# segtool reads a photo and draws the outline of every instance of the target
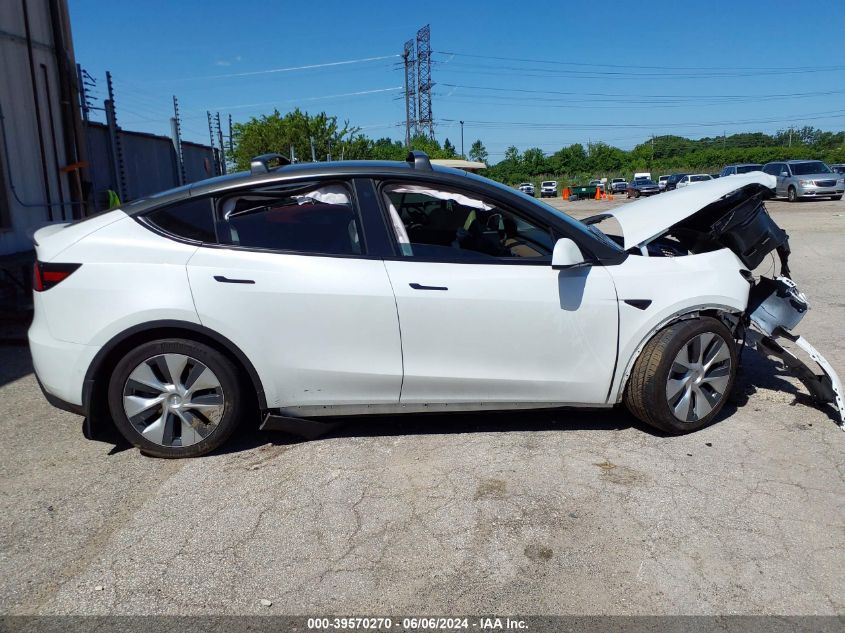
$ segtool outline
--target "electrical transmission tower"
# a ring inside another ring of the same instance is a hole
[[[417,132],[434,139],[434,129],[432,113],[431,92],[433,85],[431,78],[431,60],[430,25],[426,25],[419,30],[416,35],[416,50],[418,113],[417,122]]]
[[[411,39],[405,42],[403,54],[405,77],[406,137],[406,146],[410,148],[411,138],[417,135],[417,111],[416,88],[416,60],[414,54],[414,40]]]

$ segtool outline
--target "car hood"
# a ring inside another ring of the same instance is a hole
[[[772,189],[776,184],[776,178],[759,171],[735,176],[696,183],[696,187],[686,187],[669,191],[653,197],[640,199],[612,209],[606,214],[615,218],[621,227],[626,250],[654,239],[675,225],[696,213],[708,205],[744,187],[757,184]]]

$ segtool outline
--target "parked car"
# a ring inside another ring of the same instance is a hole
[[[714,180],[710,174],[692,174],[690,175],[685,175],[677,182],[676,187],[681,188],[694,184],[711,180]]]
[[[623,178],[613,178],[610,185],[612,193],[626,193],[628,186],[628,182]]]
[[[541,190],[540,192],[541,198],[548,197],[556,197],[558,194],[558,185],[557,181],[542,181],[541,184]]]
[[[633,176],[635,180],[639,178],[642,179],[651,179],[652,177],[650,172],[635,172]]]
[[[261,412],[261,429],[290,431],[313,437],[332,427],[326,417],[460,410],[520,409],[571,406],[610,407],[623,401],[642,420],[669,433],[689,433],[715,421],[730,392],[739,366],[738,339],[783,356],[774,340],[784,327],[794,327],[807,309],[799,292],[783,280],[745,277],[774,249],[787,258],[787,236],[768,215],[758,197],[775,179],[763,174],[736,177],[617,207],[599,218],[615,217],[624,236],[612,240],[591,220],[579,222],[519,191],[476,175],[431,164],[424,152],[411,152],[406,162],[288,163],[277,154],[253,158],[251,170],[186,185],[77,222],[50,225],[35,232],[34,318],[28,334],[36,377],[51,404],[84,416],[86,437],[97,437],[113,423],[128,441],[152,456],[179,457],[202,455],[224,444],[250,410]],[[841,388],[832,370],[807,382],[826,394]]]
[[[830,167],[833,172],[840,174],[845,174],[845,164],[831,164]]]
[[[753,171],[758,171],[762,170],[763,165],[754,163],[748,163],[744,164],[733,164],[725,166],[720,173],[720,177],[722,177],[746,173]]]
[[[638,198],[642,196],[648,196],[660,193],[659,186],[650,179],[642,177],[635,177],[633,181],[629,183],[626,191],[627,195],[627,198]]]
[[[605,187],[604,183],[602,180],[598,179],[594,179],[589,182],[589,186],[595,187],[603,191]]]
[[[833,200],[840,200],[845,192],[845,185],[844,176],[833,171],[822,161],[812,160],[790,160],[768,163],[763,167],[763,171],[776,177],[776,183],[770,194],[776,197],[785,197],[792,203],[804,198],[828,197]]]
[[[665,190],[667,181],[669,177],[669,175],[661,175],[658,179],[658,183],[657,183],[660,190],[660,191],[664,191]]]
[[[678,181],[680,181],[683,177],[687,175],[686,173],[676,173],[672,174],[667,178],[665,191],[670,191],[676,189]]]
[[[518,185],[518,189],[524,193],[533,197],[535,194],[535,189],[534,184],[525,182],[527,183],[522,183]]]

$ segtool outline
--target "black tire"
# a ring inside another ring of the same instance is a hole
[[[716,319],[707,317],[677,322],[658,332],[646,345],[635,363],[624,394],[625,404],[634,416],[654,427],[670,434],[684,434],[698,430],[712,423],[721,410],[733,387],[737,366],[736,347],[733,337],[727,327]],[[728,349],[730,360],[728,381],[723,393],[707,415],[693,421],[681,421],[672,411],[667,396],[667,384],[672,375],[673,364],[680,350],[698,336],[707,333],[712,333],[722,338]]]
[[[797,192],[794,186],[789,186],[787,192],[787,200],[791,203],[797,202],[798,200]]]
[[[179,458],[200,456],[209,453],[226,442],[236,429],[245,409],[245,399],[235,366],[226,356],[213,348],[195,341],[174,338],[149,342],[141,345],[131,351],[118,362],[113,371],[108,386],[108,405],[116,426],[126,440],[148,455],[163,458]],[[163,354],[174,354],[187,356],[206,366],[218,380],[224,399],[222,416],[208,436],[188,446],[164,445],[151,441],[135,428],[128,418],[123,406],[124,394],[130,374],[147,360]]]
[[[635,190],[633,194],[634,199],[635,198],[639,198],[641,194],[642,193],[638,190]]]

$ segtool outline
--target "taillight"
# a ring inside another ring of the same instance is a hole
[[[67,278],[76,270],[81,266],[81,264],[61,263],[51,263],[35,262],[33,272],[33,290],[39,292],[47,290],[51,288]]]

